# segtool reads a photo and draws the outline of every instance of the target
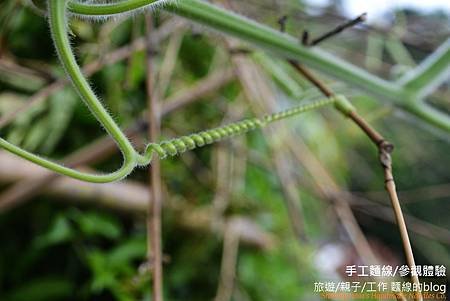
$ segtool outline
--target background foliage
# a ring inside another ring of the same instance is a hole
[[[270,237],[263,246],[243,242],[239,248],[233,300],[309,300],[314,298],[313,282],[332,276],[325,268],[330,263],[319,260],[329,247],[338,248],[348,259],[355,255],[347,237],[328,202],[319,197],[310,176],[292,153],[283,151],[283,144],[277,145],[267,132],[258,133],[162,162],[165,202],[164,218],[165,292],[168,300],[210,300],[215,296],[221,269],[224,228],[215,224],[238,216],[252,223],[252,235]],[[58,193],[45,190],[24,203],[4,211],[0,216],[0,300],[150,300],[150,277],[146,260],[145,207],[126,208],[129,198],[122,197],[122,207],[114,206],[107,200],[96,206],[98,185],[92,185],[88,190],[75,193],[69,190]],[[450,264],[450,222],[448,218],[450,191],[450,150],[448,136],[428,128],[420,122],[349,87],[343,86],[361,112],[397,146],[394,158],[397,182],[406,211],[418,264]],[[376,250],[397,262],[403,262],[403,256],[396,228],[385,209],[388,201],[382,190],[382,178],[373,148],[353,126],[332,112],[326,110],[307,114],[286,124],[296,133],[290,139],[301,139],[341,186],[365,199],[368,203],[352,204],[359,223]],[[423,59],[449,37],[449,16],[441,12],[424,15],[420,12],[404,10],[385,17],[385,26],[360,26],[324,43],[323,48],[386,78],[394,78]],[[20,1],[7,0],[0,3],[0,118],[7,116],[29,101],[30,97],[63,76],[54,51],[45,19]],[[62,158],[105,135],[72,89],[68,86],[45,97],[45,101],[32,106],[0,130],[2,137],[31,151],[54,158]],[[157,30],[167,25],[169,31],[156,46],[156,82],[160,84],[164,76],[162,64],[174,62],[167,89],[159,92],[163,103],[174,99],[215,72],[224,73],[233,63],[223,37],[187,23],[176,25],[177,18],[163,13],[156,17]],[[91,77],[91,81],[118,122],[125,128],[137,123],[140,129],[133,137],[138,146],[145,140],[145,125],[141,117],[146,107],[145,72],[145,52],[142,48],[121,61],[107,65]],[[254,116],[256,103],[245,98],[241,83],[235,78],[163,117],[163,137],[169,138],[244,117]],[[288,31],[296,35],[306,28],[315,36],[343,21],[338,1],[325,9],[292,1],[233,1],[232,8],[275,28],[280,15],[289,14]],[[142,16],[94,25],[77,19],[72,22],[73,41],[81,66],[105,58],[105,54],[131,43],[144,34],[144,20]],[[310,88],[303,80],[279,63],[293,77],[292,85],[273,77],[273,69],[261,54],[249,54],[249,59],[256,64],[258,74],[269,82],[282,108],[302,101],[304,91]],[[292,229],[286,206],[286,199],[300,200],[308,239],[299,241]],[[27,185],[24,179],[31,169],[19,178],[2,162],[0,180],[3,193],[14,184]],[[448,82],[427,100],[442,110],[450,112]],[[111,170],[121,162],[118,154],[103,154],[92,167],[104,170]],[[137,192],[145,192],[147,172],[143,169],[135,172],[125,183],[141,188]],[[277,173],[277,152],[282,153],[283,173],[293,176],[294,197],[285,194],[293,186]],[[217,217],[214,205],[224,201],[226,205]]]

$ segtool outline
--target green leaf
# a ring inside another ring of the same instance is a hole
[[[116,239],[120,237],[122,233],[122,230],[120,225],[116,219],[108,215],[94,212],[90,212],[84,213],[77,211],[73,216],[74,219],[78,224],[81,230],[85,235],[90,236],[102,236],[109,239]]]
[[[56,276],[52,277],[44,278],[33,280],[17,288],[12,292],[6,295],[6,298],[1,300],[8,301],[42,301],[61,300],[69,298],[73,292],[73,285],[70,281],[63,279],[59,276],[57,277]]]
[[[64,134],[72,118],[78,99],[77,95],[71,88],[67,88],[60,91],[54,95],[50,99],[50,110],[48,118],[48,122],[47,126],[48,130],[46,137],[42,142],[41,151],[43,154],[47,154],[51,153]]]
[[[39,248],[43,248],[57,244],[63,243],[68,241],[72,238],[74,233],[69,221],[66,217],[62,215],[58,215],[55,219],[50,227],[46,233],[41,236],[37,237],[35,241],[35,245]]]
[[[144,259],[146,254],[146,243],[145,239],[133,239],[135,240],[130,240],[120,245],[111,252],[108,257],[109,257],[110,262],[115,264],[120,265],[128,263],[133,260],[138,259]]]
[[[96,250],[90,252],[87,256],[87,260],[92,272],[93,276],[91,285],[91,289],[95,292],[100,292],[107,288],[113,288],[117,283],[116,279],[115,274],[108,262],[107,257],[103,252]]]

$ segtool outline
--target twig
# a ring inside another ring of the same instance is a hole
[[[239,239],[240,241],[239,233],[232,223],[227,223],[224,234],[223,245],[223,249],[221,267],[219,284],[217,292],[214,301],[227,301],[231,300],[233,294],[236,271],[236,266],[238,257],[239,245]]]
[[[406,226],[396,191],[395,184],[392,172],[392,163],[391,154],[394,148],[392,144],[366,122],[362,117],[357,114],[356,110],[351,110],[345,113],[369,138],[377,147],[379,151],[379,159],[385,174],[385,187],[389,194],[396,218],[402,240],[407,262],[410,267],[415,266],[415,262]],[[289,62],[294,68],[314,85],[320,91],[327,97],[333,97],[337,95],[323,82],[318,78],[307,68],[294,60],[289,60]],[[326,39],[339,33],[347,28],[365,20],[367,14],[364,14],[359,17],[347,23],[340,26],[321,37],[314,40],[310,45],[306,44],[307,39],[303,38],[305,46],[315,45]],[[338,215],[341,209],[346,209],[341,213],[351,213],[352,218],[354,216],[348,204],[346,208],[338,206]],[[411,275],[412,281],[419,287],[420,282],[417,275]],[[415,299],[420,301],[423,300],[420,290],[416,296],[415,294]],[[399,296],[396,297],[404,300],[404,296]]]
[[[286,25],[288,18],[288,17],[289,16],[286,15],[282,16],[282,17],[278,19],[278,23],[280,27],[280,31],[283,32],[287,31],[286,30]]]
[[[385,187],[389,195],[396,218],[400,233],[407,262],[410,267],[415,266],[415,262],[408,233],[397,194],[392,169],[392,163],[391,154],[394,148],[392,144],[389,142],[360,116],[353,110],[346,115],[369,137],[379,150],[379,159],[384,171]],[[297,62],[291,60],[290,63],[296,70],[302,74],[326,96],[331,98],[335,94],[326,85],[314,75],[308,69]],[[420,282],[417,275],[411,275],[412,281],[418,286]],[[415,299],[418,300],[423,300],[421,293],[419,291]]]
[[[163,301],[163,278],[162,255],[161,220],[162,204],[160,160],[155,160],[149,168],[149,181],[150,197],[148,207],[148,217],[147,221],[148,237],[148,254],[149,266],[151,266],[153,271],[153,296],[152,300],[159,301]],[[146,82],[148,107],[148,120],[149,126],[148,131],[149,141],[156,141],[160,135],[160,115],[159,102],[153,86],[154,80],[154,68],[153,63],[154,55],[152,50],[155,46],[150,38],[153,30],[153,19],[150,14],[146,14],[145,18],[146,28],[147,54],[146,64],[147,68],[147,78]]]
[[[163,115],[178,109],[187,105],[197,100],[201,97],[205,96],[214,92],[221,88],[234,79],[234,75],[230,67],[229,69],[224,69],[213,72],[204,78],[195,83],[193,86],[181,90],[165,99],[162,108],[162,113]]]
[[[313,40],[307,45],[311,46],[314,46],[328,39],[337,35],[343,31],[358,24],[366,21],[367,17],[367,13],[364,13],[359,16],[349,21],[337,26],[337,27],[332,30]]]

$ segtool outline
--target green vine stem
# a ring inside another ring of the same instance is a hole
[[[423,107],[424,113],[417,105],[416,98],[422,98],[436,87],[448,74],[450,67],[450,39],[442,45],[439,50],[421,65],[407,74],[397,82],[390,82],[373,75],[366,71],[342,60],[317,48],[306,48],[298,43],[298,39],[238,15],[234,13],[200,0],[170,0],[161,2],[161,8],[209,27],[252,43],[286,58],[298,60],[305,64],[331,75],[341,80],[366,90],[384,100],[388,100],[408,112],[435,126],[450,132],[450,117],[430,107]],[[151,0],[125,0],[121,2],[97,5],[72,1],[69,8],[73,13],[83,16],[94,16],[111,15],[112,10],[116,14],[131,13],[130,9],[123,9],[127,3],[129,8],[139,2],[141,9],[155,3]]]
[[[450,39],[446,40],[440,47],[419,66],[415,69],[408,73],[402,78],[399,80],[399,84],[403,86],[407,91],[415,92],[417,97],[421,96],[425,96],[433,92],[439,84],[450,78]]]
[[[102,183],[119,180],[131,173],[137,165],[149,165],[155,154],[162,159],[234,136],[264,127],[273,122],[290,117],[334,103],[339,110],[351,107],[345,97],[341,96],[295,107],[291,109],[260,118],[254,118],[167,141],[149,144],[143,154],[138,153],[107,111],[95,94],[82,73],[70,46],[67,27],[67,8],[76,14],[102,17],[132,12],[140,9],[161,6],[168,10],[229,34],[239,37],[289,58],[297,58],[310,65],[348,82],[364,88],[385,98],[390,99],[410,112],[433,124],[450,131],[450,121],[447,115],[426,105],[418,95],[424,95],[442,80],[443,76],[449,72],[450,42],[446,42],[434,55],[415,70],[395,84],[388,82],[317,49],[312,50],[301,46],[296,39],[228,11],[199,0],[183,0],[177,1],[167,0],[129,0],[108,4],[96,4],[63,0],[48,0],[49,22],[55,46],[61,62],[80,96],[94,116],[114,140],[122,152],[124,159],[122,167],[114,172],[106,174],[90,174],[72,169],[33,154],[0,138],[0,147],[34,163],[58,173],[87,182]]]
[[[79,14],[84,15],[92,15],[105,16],[112,15],[121,14],[142,8],[147,7],[153,7],[161,5],[168,1],[165,0],[136,0],[132,1],[125,1],[108,4],[96,4],[92,3],[88,4],[74,1],[69,4],[69,8],[73,11],[75,11]]]
[[[144,166],[150,164],[155,153],[162,159],[172,156],[237,135],[243,134],[249,131],[264,127],[270,123],[298,115],[304,112],[316,109],[333,103],[343,101],[338,97],[319,101],[299,106],[260,118],[253,118],[194,134],[159,143],[150,143],[143,155],[138,154],[130,142],[93,92],[77,63],[74,55],[71,49],[67,31],[66,6],[69,0],[49,0],[49,22],[55,46],[60,60],[71,80],[75,88],[91,112],[117,144],[123,154],[124,162],[121,168],[115,172],[107,174],[91,174],[78,171],[40,157],[10,143],[0,137],[0,147],[5,149],[27,160],[58,173],[84,181],[98,183],[112,182],[123,178],[130,174],[136,166],[140,165]]]

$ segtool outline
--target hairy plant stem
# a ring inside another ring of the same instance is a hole
[[[388,100],[406,111],[431,124],[450,133],[450,117],[423,102],[417,102],[433,90],[439,83],[443,82],[450,71],[450,38],[441,47],[422,64],[395,83],[384,80],[323,51],[317,48],[311,49],[299,45],[298,39],[265,26],[221,8],[200,0],[184,0],[180,1],[170,0],[161,2],[161,8],[227,34],[231,35],[254,44],[289,59],[300,60],[305,64],[331,75],[341,80],[366,90],[378,96],[383,100]],[[149,0],[125,0],[118,3],[95,5],[88,3],[70,2],[70,10],[75,14],[86,16],[97,16],[126,13],[131,12],[131,7],[136,8],[138,3],[142,7],[153,7],[155,1]]]
[[[124,161],[122,167],[117,171],[107,174],[91,174],[75,170],[49,160],[40,157],[10,143],[4,139],[0,138],[0,147],[5,149],[27,160],[53,171],[79,180],[96,183],[106,183],[122,179],[131,173],[136,166],[146,166],[150,164],[155,153],[161,158],[173,156],[237,135],[243,134],[250,130],[262,128],[273,122],[298,115],[306,111],[317,109],[323,106],[334,103],[338,99],[330,99],[297,107],[281,112],[265,116],[263,119],[252,118],[217,128],[206,130],[202,132],[158,143],[148,143],[145,153],[141,155],[135,150],[130,142],[93,92],[76,61],[69,42],[67,29],[66,6],[69,0],[49,0],[49,22],[53,38],[60,60],[76,89],[91,112],[113,139],[123,153]]]
[[[158,144],[150,143],[144,155],[138,154],[93,92],[82,73],[71,50],[67,32],[66,7],[69,3],[69,9],[76,14],[101,16],[129,12],[139,8],[163,5],[166,9],[204,24],[254,43],[292,59],[300,56],[302,61],[350,83],[354,83],[386,98],[390,98],[414,114],[442,128],[450,131],[450,120],[447,115],[427,106],[413,94],[426,91],[440,82],[449,69],[446,64],[450,51],[450,42],[445,43],[438,52],[415,70],[412,74],[407,76],[402,85],[395,85],[380,79],[366,72],[316,49],[314,51],[302,46],[293,38],[240,16],[199,0],[167,1],[129,0],[108,4],[93,5],[92,3],[49,0],[49,22],[54,42],[62,64],[78,92],[93,114],[115,141],[123,153],[124,159],[122,167],[115,172],[102,175],[89,174],[66,167],[28,152],[0,138],[0,147],[48,169],[81,180],[99,183],[110,182],[124,178],[138,165],[148,165],[151,161],[154,152],[162,156],[173,155],[238,134],[244,133],[247,129],[242,123],[224,128],[220,128]],[[266,122],[254,124],[250,120],[251,130],[263,126]],[[228,133],[222,132],[229,129]]]

